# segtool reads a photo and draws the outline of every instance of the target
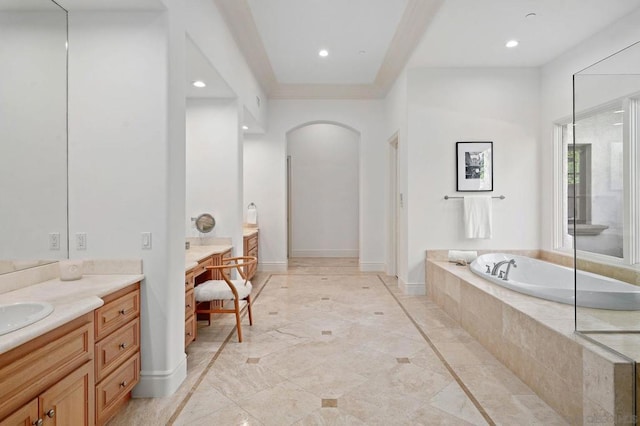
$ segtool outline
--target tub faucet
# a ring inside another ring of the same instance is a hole
[[[501,261],[499,262],[494,264],[494,265],[491,271],[491,275],[497,275],[501,266],[504,264],[508,264],[506,276],[508,273],[510,266],[513,265],[515,266],[515,261],[516,260],[512,259],[510,260]]]
[[[511,266],[515,267],[513,268],[518,268],[514,259],[512,259],[508,262],[507,267],[507,268],[502,279],[506,281],[507,279],[508,281],[508,277]]]
[[[504,264],[509,262],[505,260],[506,261],[502,261],[495,263],[494,263],[493,267],[491,270],[491,275],[495,275],[494,276],[498,274],[499,268]]]

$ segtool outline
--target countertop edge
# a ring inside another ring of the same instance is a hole
[[[132,284],[143,281],[144,275],[84,275],[81,280],[71,281],[62,281],[58,279],[49,280],[0,295],[0,304],[13,303],[23,301],[44,301],[50,303],[54,306],[54,311],[48,316],[37,322],[0,336],[0,354],[5,353],[27,342],[43,335],[73,320],[98,308],[104,304],[102,297],[115,292]]]

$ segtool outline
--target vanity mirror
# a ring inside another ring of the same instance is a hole
[[[198,231],[202,233],[209,233],[214,229],[215,225],[215,219],[211,214],[205,213],[199,215],[195,220],[195,226]]]
[[[67,170],[67,12],[51,0],[0,0],[0,273],[5,273],[68,257]]]

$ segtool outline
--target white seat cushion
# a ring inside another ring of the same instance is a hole
[[[209,280],[195,287],[195,298],[197,302],[201,302],[217,300],[234,300],[234,295],[227,283],[223,280]],[[252,292],[252,284],[248,280],[245,286],[244,280],[230,280],[236,288],[240,300],[246,298]]]

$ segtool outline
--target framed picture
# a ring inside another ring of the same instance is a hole
[[[456,151],[457,191],[493,191],[493,157],[492,142],[456,142]]]

